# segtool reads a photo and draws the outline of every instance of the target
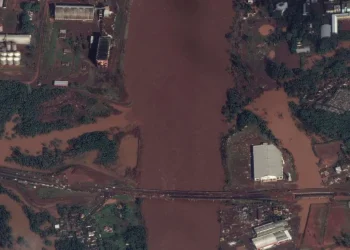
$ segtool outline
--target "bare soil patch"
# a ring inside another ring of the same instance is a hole
[[[259,33],[263,36],[267,36],[273,33],[275,29],[276,28],[269,24],[265,24],[259,27]]]
[[[226,132],[227,128],[220,113],[221,107],[225,100],[225,93],[232,83],[231,77],[225,70],[229,63],[226,51],[229,46],[224,36],[231,24],[233,14],[231,1],[194,1],[154,0],[151,5],[147,0],[134,1],[132,6],[125,60],[126,82],[128,92],[133,100],[133,111],[141,124],[142,142],[143,147],[139,164],[141,169],[140,186],[144,188],[221,190],[224,178],[219,148],[220,134]],[[215,249],[219,239],[219,227],[216,214],[218,206],[214,204],[150,201],[144,201],[143,211],[148,229],[149,248],[154,250],[201,249]],[[146,31],[145,26],[152,27],[152,32]]]
[[[267,54],[268,59],[272,60],[275,59],[276,54],[274,50],[271,50],[268,54],[268,56]]]
[[[338,161],[338,157],[341,150],[341,142],[337,141],[328,143],[320,144],[315,144],[314,146],[314,150],[316,155],[320,160],[319,165],[320,163],[320,167],[328,167],[332,166]]]
[[[305,133],[298,128],[289,110],[288,102],[293,99],[289,99],[284,91],[282,89],[278,90],[268,91],[247,107],[252,111],[268,122],[268,126],[276,137],[281,141],[281,145],[289,151],[293,155],[298,176],[297,184],[299,188],[316,187],[321,187],[321,178],[319,174],[317,164],[318,160],[312,149],[311,140]]]

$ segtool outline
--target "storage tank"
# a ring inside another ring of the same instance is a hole
[[[7,57],[7,64],[9,65],[13,65],[13,57]]]
[[[12,45],[11,47],[11,42],[6,42],[6,47],[7,51],[11,51]]]
[[[21,53],[19,51],[15,51],[17,52],[14,52],[14,57],[21,57]]]
[[[0,64],[2,65],[6,65],[7,63],[7,58],[5,57],[0,57]]]
[[[14,52],[7,52],[7,56],[9,57],[13,57],[14,56]]]
[[[15,65],[17,66],[20,65],[20,57],[15,57],[13,58],[14,64]]]
[[[1,57],[7,57],[7,52],[1,52]]]
[[[17,50],[17,46],[15,42],[12,42],[12,51],[16,51]]]

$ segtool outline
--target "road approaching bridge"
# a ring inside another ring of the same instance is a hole
[[[193,200],[209,200],[214,201],[237,200],[268,200],[289,201],[300,198],[308,197],[312,198],[317,197],[333,197],[339,195],[346,196],[350,196],[350,190],[346,189],[332,188],[319,188],[297,189],[263,189],[239,191],[206,191],[184,190],[165,190],[149,189],[127,188],[116,186],[97,186],[97,185],[86,188],[72,187],[66,184],[60,183],[53,175],[49,174],[38,173],[3,167],[0,167],[0,178],[17,182],[28,185],[41,186],[55,188],[64,190],[68,190],[73,192],[78,191],[94,193],[103,193],[106,198],[115,196],[116,195],[128,195],[136,198],[153,199],[161,199],[170,200],[174,199]]]

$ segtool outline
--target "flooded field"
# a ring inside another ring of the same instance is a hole
[[[219,149],[220,133],[228,131],[220,112],[225,99],[226,89],[232,85],[231,76],[224,71],[229,64],[227,50],[229,45],[223,37],[229,30],[233,14],[231,0],[158,0],[152,1],[140,0],[133,3],[129,28],[129,36],[126,48],[126,86],[133,102],[133,113],[141,124],[142,146],[139,165],[141,169],[140,186],[146,188],[179,189],[195,189],[218,190],[222,189],[224,178]],[[149,235],[149,250],[202,249],[215,249],[219,239],[219,226],[216,213],[218,205],[210,203],[205,204],[174,202],[144,201],[143,212]]]
[[[20,204],[10,199],[7,195],[1,194],[0,197],[0,204],[5,206],[7,210],[11,213],[11,218],[9,224],[12,229],[13,241],[14,245],[13,249],[19,249],[17,250],[26,249],[41,249],[44,245],[42,240],[40,236],[31,231],[29,227],[29,222],[22,209]],[[16,244],[16,240],[18,236],[24,237],[25,241],[28,243],[29,247],[22,247]],[[51,248],[46,248],[51,250],[55,248],[53,247]]]
[[[288,102],[291,101],[287,96],[283,89],[266,92],[249,106],[249,109],[261,117],[268,122],[268,126],[274,134],[281,142],[283,147],[290,151],[294,157],[295,164],[298,177],[297,184],[299,188],[321,187],[321,179],[319,174],[317,165],[318,159],[314,154],[312,149],[311,140],[303,131],[299,130],[289,111]]]

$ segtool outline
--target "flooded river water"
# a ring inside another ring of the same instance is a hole
[[[133,103],[133,112],[137,120],[141,123],[142,149],[140,161],[141,176],[140,186],[146,188],[171,189],[222,190],[224,177],[219,149],[220,133],[228,131],[220,112],[224,102],[226,89],[232,84],[231,76],[224,71],[228,64],[227,43],[223,35],[228,32],[233,13],[231,0],[157,0],[151,1],[135,0],[132,7],[128,41],[126,47],[126,85]],[[155,250],[202,249],[217,249],[220,231],[217,216],[218,204],[209,203],[151,201],[144,201],[143,210],[149,237],[149,249]]]

